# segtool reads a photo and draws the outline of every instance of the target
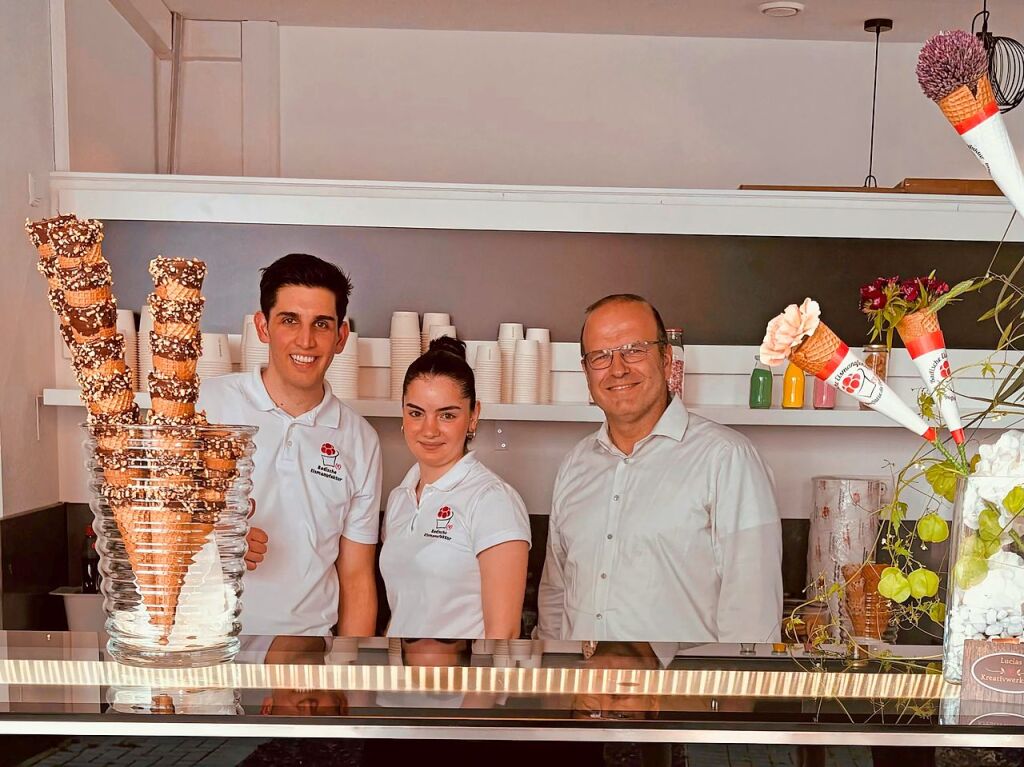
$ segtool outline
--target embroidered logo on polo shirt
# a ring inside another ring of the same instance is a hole
[[[337,461],[339,456],[337,448],[332,443],[322,443],[320,450],[321,465],[313,466],[310,470],[313,474],[340,482],[343,481],[343,477],[338,475]]]
[[[428,532],[424,533],[424,537],[447,540],[451,541],[450,532],[454,526],[454,511],[448,506],[442,506],[436,514],[434,528]]]
[[[337,461],[338,456],[338,452],[334,445],[330,443],[325,443],[320,447],[321,456],[321,460],[324,466],[334,467]]]

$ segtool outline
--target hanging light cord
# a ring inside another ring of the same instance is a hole
[[[865,177],[863,185],[865,187],[877,188],[878,185],[877,180],[873,174],[873,151],[875,127],[875,117],[877,93],[878,58],[881,27],[877,25],[875,30],[876,38],[873,85],[871,120],[869,152],[869,164],[868,175]]]

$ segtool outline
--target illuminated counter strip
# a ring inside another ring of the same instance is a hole
[[[98,661],[54,660],[0,660],[0,684],[57,686],[130,685],[160,687],[217,687],[241,689],[313,689],[385,692],[467,692],[536,695],[619,694],[669,696],[697,696],[757,698],[930,699],[958,697],[959,687],[944,683],[939,674],[897,672],[726,670],[657,670],[459,667],[430,667],[295,665],[229,665],[197,669],[156,669],[127,667]]]

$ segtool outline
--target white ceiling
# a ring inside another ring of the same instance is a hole
[[[894,19],[894,31],[883,34],[883,42],[920,42],[941,29],[970,28],[973,15],[981,8],[982,0],[803,0],[806,10],[794,18],[775,19],[762,16],[757,10],[760,0],[163,0],[167,7],[189,19],[224,20],[273,20],[282,25],[543,32],[839,40],[864,42],[872,37],[862,29],[865,18],[886,17]],[[1024,39],[1024,0],[989,0],[992,33]]]

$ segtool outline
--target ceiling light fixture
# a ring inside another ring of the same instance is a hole
[[[869,153],[869,163],[868,174],[865,178],[863,187],[878,187],[877,180],[873,174],[873,155],[875,124],[875,116],[877,97],[878,63],[878,57],[880,38],[881,33],[892,30],[894,22],[890,19],[877,18],[864,21],[864,30],[875,34],[876,39],[875,44],[873,87],[871,121]]]
[[[771,17],[780,18],[791,17],[796,15],[803,11],[805,7],[803,3],[790,0],[772,0],[774,1],[761,3],[758,7],[760,12],[764,15]]]

